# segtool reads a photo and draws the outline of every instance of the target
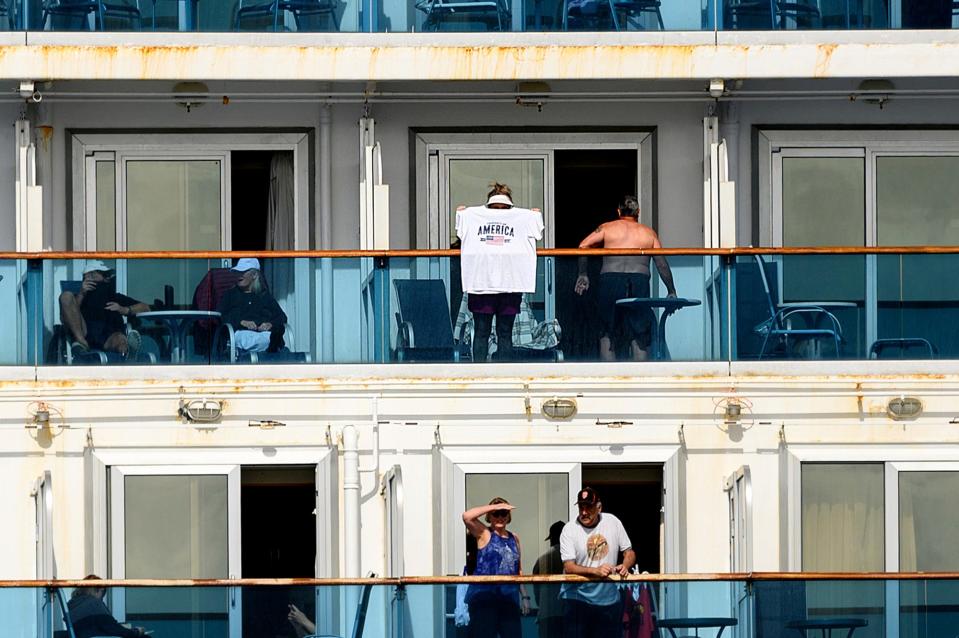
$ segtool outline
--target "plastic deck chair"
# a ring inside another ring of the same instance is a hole
[[[62,362],[68,365],[79,364],[87,364],[156,363],[159,348],[150,336],[140,334],[141,346],[135,361],[129,361],[119,353],[93,349],[88,350],[82,354],[73,352],[73,337],[63,324],[56,324],[54,328],[50,347],[57,350],[54,362],[58,363]],[[82,281],[78,280],[64,280],[59,283],[62,292],[80,293]],[[132,328],[128,321],[124,317],[125,332],[129,333]]]
[[[442,24],[446,21],[464,22],[471,19],[484,24],[489,31],[494,24],[497,31],[506,31],[510,29],[510,10],[505,0],[418,0],[414,5],[416,9],[425,13],[423,31],[437,31]]]
[[[62,589],[52,587],[47,589],[55,598],[60,609],[63,622],[67,630],[60,632],[54,632],[55,636],[59,635],[65,635],[66,638],[76,638],[76,637],[69,614],[68,607]]]
[[[90,14],[95,15],[94,28],[102,31],[106,30],[105,20],[112,18],[130,21],[131,26],[136,25],[137,30],[141,27],[142,17],[138,4],[128,4],[121,2],[107,2],[103,0],[48,0],[42,6],[41,29],[50,29],[49,21],[52,16],[65,16],[78,19],[81,24],[85,24]]]
[[[459,361],[460,355],[458,348],[454,341],[450,312],[445,286],[442,280],[432,280],[413,279],[393,281],[397,296],[399,311],[395,313],[398,329],[397,359],[401,361]]]
[[[368,583],[363,586],[360,600],[355,614],[351,638],[362,638],[365,626],[365,622],[370,599],[373,586],[372,583]],[[340,638],[339,636],[328,634],[312,634],[303,637],[306,638]]]
[[[895,338],[879,339],[873,342],[869,350],[869,359],[934,359],[938,353],[936,347],[926,339],[913,337],[914,338]],[[922,356],[905,356],[913,349],[917,349]],[[888,356],[887,351],[897,350],[899,356]]]
[[[292,15],[298,32],[302,29],[300,21],[302,17],[318,15],[328,16],[333,31],[339,30],[335,17],[337,6],[336,0],[275,0],[271,2],[244,6],[244,1],[240,0],[236,13],[234,29],[239,31],[241,27],[241,20],[255,18],[272,17],[272,31],[280,31],[283,25],[279,17],[288,13]]]
[[[770,317],[754,327],[754,332],[764,337],[759,356],[762,360],[771,341],[783,346],[788,354],[791,339],[795,341],[808,340],[828,340],[834,344],[836,357],[840,357],[841,325],[833,314],[820,306],[812,305],[793,305],[777,309],[778,303],[774,298],[767,275],[766,265],[760,254],[755,256]],[[813,327],[797,328],[792,327],[792,323],[796,318]],[[817,327],[824,321],[826,327]]]

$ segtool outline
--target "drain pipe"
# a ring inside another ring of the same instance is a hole
[[[358,434],[356,428],[352,425],[346,425],[343,430],[344,483],[343,487],[344,499],[344,529],[345,571],[344,576],[348,578],[358,578],[360,574],[360,485],[358,442]]]
[[[356,427],[352,425],[345,426],[343,430],[344,493],[345,577],[350,578],[361,577],[361,558],[360,554],[361,538],[360,506],[361,502],[361,473],[373,473],[372,495],[378,491],[380,480],[380,453],[378,396],[373,396],[371,402],[372,461],[368,467],[361,467],[359,461],[359,437]]]

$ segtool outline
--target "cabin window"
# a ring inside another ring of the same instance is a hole
[[[802,570],[816,572],[883,571],[884,545],[883,468],[882,464],[851,464],[815,463],[802,465]]]

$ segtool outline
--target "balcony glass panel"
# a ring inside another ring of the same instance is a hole
[[[26,260],[0,259],[0,302],[4,311],[0,313],[0,334],[5,335],[0,341],[0,365],[34,365],[39,361],[42,323],[42,309],[40,305],[42,298],[42,282],[37,269],[33,268]]]
[[[866,304],[867,284],[865,274],[866,256],[862,255],[761,255],[736,258],[734,273],[734,359],[816,359],[861,358],[865,352]]]
[[[239,0],[235,2],[183,0],[17,0],[5,11],[0,11],[0,20],[11,29],[62,31],[148,31],[257,32],[352,32],[369,29],[360,29],[360,0]]]
[[[787,2],[764,0],[679,0],[667,3],[660,0],[277,0],[239,0],[233,2],[185,0],[18,0],[0,7],[0,28],[10,30],[90,31],[315,32],[427,32],[670,31],[759,30],[951,29],[957,26],[952,4],[939,0],[904,0],[895,4],[882,0],[798,0]]]
[[[631,630],[654,622],[659,636],[734,635],[743,638],[815,634],[881,638],[888,630],[905,637],[947,636],[957,620],[954,602],[958,586],[955,580],[918,577],[898,579],[787,579],[632,581],[622,588],[614,582],[601,583],[628,605],[626,614],[616,614]],[[396,579],[342,584],[300,584],[189,586],[106,586],[102,601],[117,621],[147,630],[151,635],[225,637],[233,635],[276,636],[316,635],[321,636],[452,636],[485,619],[457,600],[478,583],[468,581],[433,584]],[[5,635],[17,638],[61,638],[67,632],[92,589],[56,586],[50,587],[0,587],[0,611],[4,612]],[[578,588],[598,583],[542,582],[524,584],[532,606],[529,614],[518,618],[523,636],[543,635],[542,630],[569,622],[560,608],[549,603],[568,599]],[[150,601],[144,610],[134,610],[128,604],[132,597]],[[176,601],[176,612],[169,612],[168,601]]]
[[[959,336],[955,329],[959,316],[959,285],[954,272],[956,255],[914,254],[890,255],[876,255],[878,278],[877,336],[887,356],[894,358],[936,358],[951,359],[959,357]]]
[[[959,359],[959,337],[952,328],[959,320],[959,287],[951,254],[767,254],[728,256],[695,255],[643,256],[539,256],[534,290],[512,298],[502,315],[515,318],[498,333],[494,308],[484,307],[482,295],[464,295],[458,256],[325,257],[234,259],[45,259],[0,261],[0,297],[11,310],[0,318],[8,338],[0,349],[0,365],[411,363],[432,362],[461,363],[784,360]],[[131,341],[139,344],[135,358],[125,354]]]

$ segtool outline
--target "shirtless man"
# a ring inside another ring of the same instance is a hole
[[[650,297],[650,256],[605,256],[603,260],[598,288],[598,312],[604,328],[600,339],[600,358],[605,361],[615,360],[615,351],[612,340],[616,321],[616,301],[625,297]],[[661,245],[656,232],[638,221],[639,211],[638,200],[633,196],[627,196],[618,208],[619,219],[601,225],[578,245],[583,248],[658,249]],[[632,332],[630,344],[633,360],[645,360],[651,340],[653,324],[655,317],[651,309],[633,310],[625,314]],[[676,293],[670,268],[665,258],[661,256],[654,256],[656,266],[670,297],[675,297]],[[574,290],[577,295],[583,295],[590,285],[587,269],[587,257],[579,259],[579,273]]]

